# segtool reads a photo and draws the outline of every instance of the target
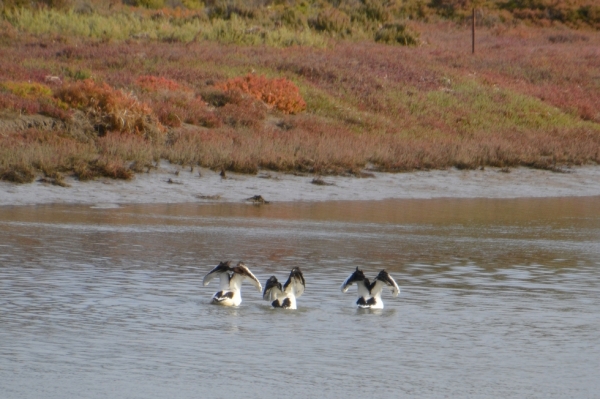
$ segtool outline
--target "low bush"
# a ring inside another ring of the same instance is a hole
[[[225,91],[232,91],[237,90],[250,95],[286,114],[296,114],[306,109],[306,104],[299,91],[298,87],[292,82],[284,78],[272,79],[268,79],[264,76],[258,76],[253,74],[249,74],[243,77],[234,78],[215,85],[216,87]]]
[[[320,31],[331,33],[351,34],[351,18],[343,11],[333,7],[329,7],[320,12],[315,18],[309,19],[308,23],[313,28]]]
[[[117,179],[129,180],[134,176],[134,172],[125,164],[123,160],[117,159],[100,158],[89,162],[79,162],[74,167],[74,173],[77,178],[82,181],[91,180],[97,177],[107,177]]]
[[[33,168],[29,165],[23,163],[9,166],[7,167],[0,167],[0,180],[8,181],[15,183],[30,183],[34,181],[35,175]]]
[[[109,131],[117,131],[138,134],[153,140],[157,139],[163,128],[150,108],[145,104],[140,102],[134,97],[120,90],[114,89],[105,83],[97,83],[90,79],[64,85],[56,90],[54,94],[57,98],[73,107],[82,111],[91,119],[97,132],[102,135]]]
[[[405,24],[396,22],[394,23],[387,23],[375,33],[374,41],[389,44],[398,44],[406,46],[416,46],[419,42],[419,34],[415,32],[410,31]]]
[[[307,18],[303,13],[299,12],[292,8],[286,7],[282,12],[275,17],[277,22],[283,25],[288,26],[292,28],[302,28],[308,26],[308,22]]]

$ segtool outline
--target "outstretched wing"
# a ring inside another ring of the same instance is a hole
[[[243,280],[247,280],[255,286],[259,292],[262,292],[262,286],[258,279],[256,278],[243,262],[239,262],[236,267],[232,268],[233,274],[231,280],[231,284],[241,288],[241,284]]]
[[[225,262],[221,262],[207,274],[205,276],[203,279],[203,286],[207,286],[217,275],[220,279],[220,290],[225,290],[229,289],[230,278],[229,274],[229,270],[231,270],[230,265],[230,261]]]
[[[384,286],[388,286],[391,291],[393,296],[396,297],[400,293],[400,289],[397,284],[395,280],[384,270],[382,270],[375,279],[373,283],[370,291],[372,296],[379,296]]]
[[[357,266],[356,271],[355,271],[350,275],[347,278],[342,284],[340,288],[343,293],[347,292],[350,286],[354,283],[358,281],[357,276],[359,270]]]
[[[291,271],[287,281],[284,285],[283,289],[286,294],[293,294],[293,296],[297,298],[301,296],[304,292],[305,288],[305,280],[301,271],[299,267],[295,267]]]
[[[357,267],[355,271],[343,282],[340,288],[343,293],[347,292],[349,288],[353,283],[357,284],[359,296],[362,297],[368,298],[371,296],[369,290],[369,280],[365,277],[363,272]]]
[[[269,301],[274,301],[280,298],[285,297],[282,286],[278,281],[275,276],[271,276],[266,283],[263,293],[263,299]]]

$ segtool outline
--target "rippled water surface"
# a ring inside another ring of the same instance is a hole
[[[0,398],[235,398],[284,397],[361,398],[365,397],[464,398],[582,398],[600,397],[600,198],[571,199],[383,201],[250,205],[245,204],[124,206],[114,209],[74,206],[0,207]],[[300,266],[308,283],[295,311],[272,310],[252,285],[244,285],[242,306],[229,309],[208,304],[218,284],[201,287],[201,277],[221,260],[243,260],[263,283],[273,274],[283,281],[293,266]],[[371,278],[383,267],[395,277],[402,290],[397,299],[384,292],[385,309],[363,313],[354,308],[356,288],[343,295],[338,287],[357,265]]]

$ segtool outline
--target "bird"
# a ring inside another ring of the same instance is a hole
[[[262,286],[258,279],[254,276],[247,266],[241,260],[235,267],[231,267],[231,261],[221,262],[203,277],[203,286],[207,286],[217,275],[220,279],[219,290],[212,298],[211,303],[226,306],[238,306],[242,303],[241,292],[242,281],[247,280],[255,286],[262,293]]]
[[[283,286],[278,281],[276,277],[272,276],[267,280],[263,294],[263,299],[267,301],[271,301],[271,305],[275,308],[293,309],[297,309],[296,298],[300,297],[304,292],[305,288],[305,279],[299,267],[294,267],[291,271],[287,280]]]
[[[368,278],[366,278],[363,272],[357,267],[355,271],[343,282],[340,288],[343,293],[347,292],[350,286],[354,283],[357,285],[359,297],[356,303],[358,308],[367,309],[383,309],[384,305],[381,296],[382,291],[385,285],[389,287],[394,297],[398,296],[400,289],[394,279],[384,270],[380,271],[371,284]]]

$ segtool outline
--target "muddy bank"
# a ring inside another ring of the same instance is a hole
[[[245,202],[251,197],[259,195],[266,200],[275,202],[292,201],[318,201],[450,198],[509,198],[534,197],[600,196],[600,167],[584,167],[570,169],[568,174],[522,168],[513,169],[508,173],[492,168],[474,171],[451,170],[394,174],[373,172],[372,177],[325,177],[318,179],[311,175],[299,176],[265,171],[253,176],[228,173],[224,178],[217,172],[205,169],[190,169],[164,163],[158,169],[148,173],[136,175],[132,181],[123,181],[106,179],[84,182],[68,177],[64,180],[69,187],[57,186],[43,180],[37,180],[33,183],[20,185],[0,181],[0,206],[47,204],[55,203],[68,204],[88,204],[98,206],[110,206],[131,203]]]

